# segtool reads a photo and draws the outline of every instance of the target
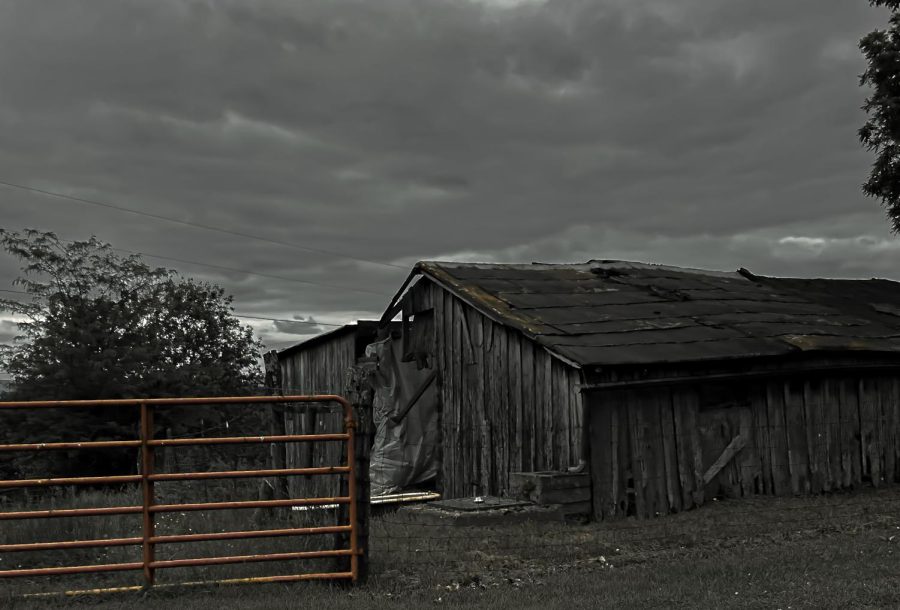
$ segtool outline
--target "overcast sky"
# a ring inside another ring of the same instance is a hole
[[[0,227],[49,229],[70,240],[95,236],[119,248],[335,286],[325,287],[152,258],[152,262],[219,284],[235,295],[235,310],[247,315],[337,323],[379,315],[415,260],[437,259],[517,262],[570,262],[611,258],[779,275],[900,278],[900,246],[877,203],[859,192],[872,158],[856,141],[865,93],[857,84],[864,64],[856,43],[867,31],[886,25],[887,15],[862,0],[568,0],[532,1],[406,0],[228,0],[4,0],[0,5],[0,180],[346,255],[342,257],[191,227],[0,186]],[[248,320],[271,348],[282,348],[326,327]],[[0,288],[10,289],[18,263],[0,254]],[[0,343],[15,329],[0,319]]]

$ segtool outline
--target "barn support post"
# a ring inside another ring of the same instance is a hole
[[[344,394],[353,407],[355,417],[353,424],[355,428],[353,451],[350,453],[354,461],[355,486],[351,485],[347,477],[341,478],[341,487],[339,495],[346,496],[355,488],[356,502],[356,516],[357,582],[365,582],[368,575],[368,544],[370,513],[370,484],[369,471],[371,451],[375,430],[373,415],[373,404],[374,392],[370,383],[371,376],[374,372],[374,363],[362,358],[357,366],[349,368],[345,380]],[[351,544],[347,532],[336,535],[336,548],[349,548]],[[339,511],[341,524],[349,521],[352,517],[343,505]]]

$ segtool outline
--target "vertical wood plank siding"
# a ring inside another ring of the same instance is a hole
[[[509,472],[516,471],[560,470],[576,465],[581,454],[583,418],[579,371],[565,364],[516,331],[496,323],[434,283],[423,279],[412,290],[431,293],[423,296],[434,304],[436,325],[434,336],[435,361],[441,372],[442,434],[444,451],[441,476],[444,497],[462,497],[476,495],[505,495],[509,487]]]
[[[355,333],[348,332],[344,335],[329,339],[320,344],[297,352],[281,360],[283,391],[295,394],[342,394],[344,390],[344,377],[347,370],[355,364]],[[286,409],[286,429],[288,434],[305,434],[339,432],[343,429],[341,409],[310,405],[297,405]],[[286,462],[288,468],[328,466],[342,464],[344,444],[332,442],[292,443],[287,446]],[[339,494],[340,476],[301,476],[289,478],[289,491],[292,497],[333,497]]]
[[[621,389],[592,393],[589,397],[591,464],[594,516],[599,519],[629,515],[648,517],[689,509],[719,496],[794,495],[851,489],[866,484],[881,486],[900,482],[900,383],[895,377],[859,374],[824,378],[800,377],[756,382],[734,391],[733,402],[720,405],[703,404],[699,386],[675,386],[633,390]],[[741,447],[719,471],[708,473],[732,441]]]

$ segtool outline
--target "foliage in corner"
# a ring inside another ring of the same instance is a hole
[[[52,233],[29,230],[20,233],[0,230],[0,248],[22,261],[21,275],[14,283],[26,294],[22,299],[0,299],[0,309],[16,315],[21,336],[0,351],[0,363],[14,378],[5,400],[62,400],[194,396],[244,395],[255,392],[263,381],[259,365],[261,343],[233,316],[232,299],[218,286],[181,277],[173,271],[148,266],[137,256],[118,256],[110,245],[95,239],[65,243]],[[67,420],[66,431],[94,439],[134,435],[134,408],[101,414],[97,411]],[[172,415],[157,422],[179,434],[194,434],[197,422],[214,427],[229,423],[220,410],[194,409],[188,412],[172,410]],[[18,419],[14,430],[40,442],[61,436],[59,430],[47,430],[37,421]]]
[[[864,108],[869,118],[858,132],[860,140],[876,157],[867,181],[863,185],[863,190],[866,195],[879,199],[884,207],[895,233],[900,233],[900,0],[870,0],[870,5],[884,7],[891,11],[888,30],[874,30],[861,39],[859,46],[867,61],[867,67],[860,77],[860,86],[870,86],[871,94],[865,101]]]

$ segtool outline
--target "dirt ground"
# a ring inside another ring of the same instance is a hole
[[[500,525],[493,527],[454,527],[416,524],[397,511],[377,517],[372,523],[371,574],[368,583],[354,587],[309,584],[224,586],[200,589],[160,589],[153,592],[38,599],[18,597],[22,588],[7,586],[0,603],[11,608],[39,608],[82,605],[100,608],[284,608],[319,605],[332,609],[359,608],[463,607],[526,608],[900,608],[900,490],[868,490],[850,494],[788,499],[759,498],[713,502],[700,509],[649,521],[625,520],[587,525],[537,524]],[[32,583],[51,591],[55,582]],[[288,565],[268,566],[289,573]]]

